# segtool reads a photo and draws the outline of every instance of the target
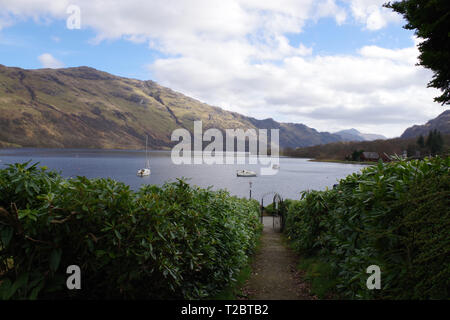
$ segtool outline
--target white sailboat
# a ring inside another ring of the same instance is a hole
[[[237,172],[237,176],[240,177],[256,177],[256,173],[253,171],[247,170],[243,169],[245,170],[238,170]]]
[[[149,158],[148,157],[148,152],[147,148],[148,142],[148,136],[146,136],[146,164],[145,168],[143,168],[138,170],[137,175],[141,177],[150,175],[151,174]]]

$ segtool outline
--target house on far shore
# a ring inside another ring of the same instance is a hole
[[[380,159],[380,155],[376,152],[363,152],[360,157],[360,160],[363,161],[378,161]]]
[[[358,151],[356,150],[351,154],[348,155],[344,158],[348,161],[358,161],[365,162],[363,161],[377,162],[382,159],[382,162],[391,162],[393,159],[385,153],[380,154],[376,152],[365,152],[362,150]]]
[[[380,154],[376,152],[363,152],[360,157],[360,160],[363,161],[371,161],[376,162],[380,160],[380,159],[384,162],[388,162],[392,161],[392,158],[387,155],[386,153]]]

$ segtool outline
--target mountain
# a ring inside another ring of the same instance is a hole
[[[353,128],[351,129],[338,131],[333,134],[340,136],[344,141],[371,141],[380,139],[384,140],[388,139],[382,135],[374,134],[362,133],[357,130]]]
[[[360,134],[365,140],[366,141],[382,140],[386,140],[388,138],[383,135],[377,134],[364,133],[360,133]]]
[[[437,117],[429,121],[423,125],[415,125],[405,130],[401,137],[404,138],[409,138],[416,137],[420,135],[424,136],[428,135],[429,131],[436,129],[443,134],[450,134],[450,110],[446,110]]]
[[[153,81],[144,81],[116,76],[88,67],[28,70],[0,65],[0,147],[96,148],[141,149],[145,143],[145,135],[149,135],[149,147],[156,149],[167,149],[178,142],[171,142],[171,133],[178,128],[185,128],[192,132],[194,120],[203,120],[203,129],[216,128],[220,130],[241,128],[246,129],[265,129],[276,128],[280,129],[280,146],[295,148],[328,143],[342,140],[340,136],[317,131],[302,124],[279,123],[271,119],[260,120],[211,106],[159,85]]]

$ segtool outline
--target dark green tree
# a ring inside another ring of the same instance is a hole
[[[444,145],[444,141],[443,139],[440,131],[437,131],[436,138],[435,137],[436,141],[437,151],[435,152],[439,153],[443,151]]]
[[[440,96],[435,98],[435,101],[444,104],[450,104],[450,6],[450,0],[403,0],[401,1],[389,2],[383,5],[391,9],[400,14],[408,21],[404,27],[405,29],[414,30],[416,35],[424,40],[418,47],[420,52],[419,59],[419,65],[431,69],[434,73],[433,79],[429,82],[428,87],[433,87],[439,89],[444,93]]]
[[[421,134],[417,140],[417,144],[420,148],[424,148],[425,146],[425,141],[423,135],[422,136]]]
[[[407,149],[407,157],[410,157],[415,156],[415,155],[417,148],[416,146],[412,144],[408,144]]]
[[[429,152],[431,152],[431,150],[434,138],[434,134],[432,130],[430,130],[427,137],[426,142],[426,146]]]
[[[440,132],[435,129],[429,132],[426,142],[426,146],[427,146],[429,152],[433,155],[435,155],[441,152],[444,144],[443,139]]]
[[[362,150],[354,150],[352,154],[352,161],[361,161],[361,155],[362,155],[364,151]]]

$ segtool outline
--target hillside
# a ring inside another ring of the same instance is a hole
[[[347,142],[340,142],[294,149],[285,149],[282,154],[289,156],[305,158],[312,158],[322,160],[345,160],[347,155],[351,155],[354,150],[361,150],[371,152],[376,152],[379,154],[396,155],[402,155],[405,150],[408,150],[408,146],[416,146],[416,138],[410,138],[406,139],[402,138],[395,138],[393,139],[369,141]],[[450,146],[450,134],[443,135],[444,143],[444,151],[448,153]]]
[[[430,131],[436,129],[443,134],[450,134],[450,110],[446,110],[436,118],[429,121],[423,125],[415,125],[405,130],[401,137],[404,138],[411,138],[416,137],[420,135],[426,136]]]
[[[153,81],[144,81],[119,77],[88,67],[28,70],[0,65],[0,147],[98,148],[139,149],[143,147],[146,133],[149,137],[149,146],[154,149],[167,149],[175,143],[170,140],[171,132],[178,128],[185,128],[192,131],[194,120],[202,120],[204,129],[213,127],[221,130],[237,128],[250,129],[260,129],[280,128],[280,146],[294,148],[334,142],[342,140],[339,136],[328,133],[319,132],[302,124],[279,123],[271,119],[259,120],[211,106],[159,85]]]

